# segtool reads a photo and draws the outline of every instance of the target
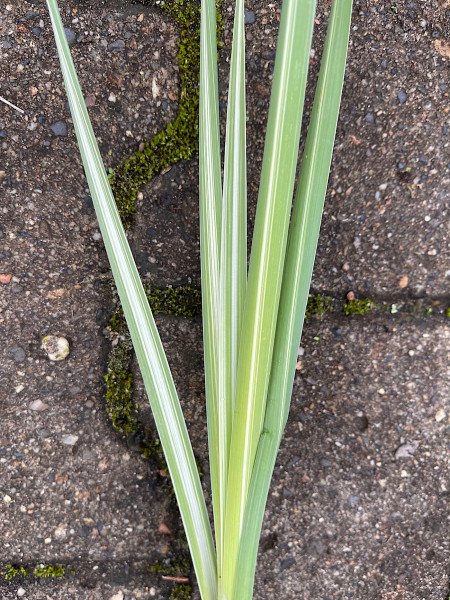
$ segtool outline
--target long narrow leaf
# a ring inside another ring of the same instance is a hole
[[[216,531],[216,541],[219,577],[220,583],[222,568],[222,547],[229,451],[231,438],[239,336],[243,313],[247,273],[246,202],[246,130],[244,0],[237,0],[235,10],[234,29],[231,59],[225,148],[220,273],[221,323],[219,341],[219,390],[220,406],[223,412],[219,420],[219,438],[221,474],[221,531]]]
[[[216,22],[216,7],[215,0],[202,0],[201,9],[200,56],[199,151],[200,237],[202,286],[203,326],[206,398],[207,410],[209,450],[215,531],[217,536],[223,528],[223,520],[222,515],[224,482],[223,477],[224,467],[220,441],[220,421],[224,412],[219,396],[219,366],[220,292],[220,250],[222,199],[218,89]]]
[[[56,1],[47,0],[66,88],[82,158],[104,242],[151,405],[178,501],[192,556],[202,596],[206,600],[214,600],[217,596],[216,560],[209,521],[196,465],[176,391],[164,351],[125,235],[92,129],[63,29]]]
[[[234,572],[251,474],[263,423],[272,356],[280,291],[299,142],[300,129],[315,9],[315,0],[285,0],[282,12],[263,163],[252,247],[239,354],[230,456],[224,551],[224,588],[230,598],[234,587]]]
[[[330,166],[343,82],[351,17],[352,0],[334,0],[332,8],[316,94],[305,149],[289,234],[276,334],[272,367],[263,433],[260,440],[250,487],[238,562],[234,600],[246,600],[251,599],[259,539],[270,482],[280,443],[288,415],[299,345],[311,278]]]

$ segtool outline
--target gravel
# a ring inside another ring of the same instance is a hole
[[[69,28],[65,27],[64,26],[64,31],[69,47],[73,47],[76,43],[77,39],[77,33],[73,30]]]
[[[17,363],[21,363],[25,361],[26,356],[26,352],[22,346],[15,344],[7,348],[6,353],[7,356]]]
[[[66,137],[68,134],[68,129],[67,125],[65,121],[58,121],[50,125],[51,130],[55,136]]]

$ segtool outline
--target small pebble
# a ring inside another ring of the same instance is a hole
[[[401,90],[397,95],[397,97],[399,101],[400,104],[404,104],[407,101],[408,97],[408,96],[404,90]]]
[[[409,282],[408,276],[404,275],[400,278],[400,279],[398,283],[399,287],[403,289],[404,288],[408,285],[408,280]]]
[[[245,11],[244,22],[246,24],[253,24],[255,21],[255,13],[252,11]]]
[[[88,95],[90,96],[86,96],[85,101],[86,107],[89,108],[95,105],[96,103],[96,99],[95,95]]]
[[[6,353],[9,358],[12,358],[13,362],[20,363],[24,361],[26,357],[26,353],[24,349],[20,346],[16,344],[15,344],[6,349]]]
[[[49,126],[54,135],[58,137],[64,137],[68,135],[68,131],[67,124],[63,121],[58,121]]]
[[[375,121],[374,116],[372,113],[367,113],[365,117],[365,121],[372,124]]]
[[[64,539],[66,536],[66,530],[64,526],[59,526],[56,530],[55,528],[54,534],[55,538],[60,539]]]
[[[111,93],[108,98],[109,101],[115,103],[116,101],[116,96],[112,93]]]
[[[20,587],[19,587],[16,594],[17,594],[17,596],[21,597],[25,595],[26,591],[24,588]]]
[[[4,130],[0,130],[0,138],[4,138],[3,139],[7,138],[7,131],[3,129]]]
[[[404,444],[398,447],[395,453],[395,459],[404,458],[409,458],[415,453],[419,446],[419,442],[417,441],[413,441],[413,442],[406,444]]]
[[[294,558],[290,557],[284,558],[280,565],[279,572],[281,572],[287,569],[292,566],[295,562]]]
[[[88,537],[90,533],[90,528],[86,525],[82,525],[78,530],[78,534],[82,537]],[[123,598],[123,593],[122,596],[121,598]]]
[[[347,300],[350,301],[355,300],[355,295],[353,291],[349,291],[346,296]]]
[[[79,438],[78,436],[70,434],[69,434],[62,436],[62,443],[66,445],[71,446],[75,445]]]
[[[0,276],[0,283],[6,284],[10,283],[11,279],[12,279],[12,275],[11,273],[7,274],[1,273]]]
[[[76,42],[77,35],[75,31],[74,31],[69,28],[64,28],[64,31],[66,38],[69,47],[72,47]]]
[[[30,409],[34,411],[40,412],[45,410],[50,406],[39,399],[34,401],[30,404]]]
[[[125,46],[125,42],[122,40],[117,40],[107,45],[107,50],[111,52],[114,51],[120,51],[124,50]]]
[[[436,413],[435,415],[435,419],[437,422],[441,422],[446,417],[445,412],[443,409],[439,409]]]
[[[64,359],[68,356],[69,352],[69,343],[65,337],[59,336],[50,335],[42,338],[42,345],[43,349],[47,352],[49,359],[53,361],[60,361]]]
[[[39,27],[33,27],[32,29],[32,33],[37,37],[39,37],[41,35],[42,31],[43,30]]]

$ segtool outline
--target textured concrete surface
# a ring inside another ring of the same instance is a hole
[[[437,301],[432,317],[382,314],[347,317],[338,313],[307,322],[302,342],[290,418],[274,476],[262,537],[255,598],[295,599],[447,600],[450,581],[449,470],[448,323],[442,311],[449,305],[448,205],[449,165],[448,121],[449,7],[446,2],[388,2],[356,0],[348,68],[326,208],[312,285],[315,291],[330,293],[337,303],[351,290],[359,297],[382,298],[389,302],[420,299],[426,307]],[[0,103],[0,457],[0,597],[36,600],[169,598],[175,583],[150,570],[152,565],[185,556],[177,510],[158,460],[141,458],[113,428],[105,412],[103,379],[110,342],[103,333],[113,308],[106,258],[82,171],[44,2],[10,2],[0,6],[0,94],[27,112],[24,116]],[[106,166],[113,166],[174,118],[177,108],[176,29],[167,15],[140,5],[74,2],[64,2],[63,18],[76,37],[72,48]],[[154,285],[199,283],[196,159],[178,165],[143,188],[143,199],[129,237],[143,276]],[[256,194],[278,21],[278,4],[265,5],[255,0],[247,17],[250,218]],[[161,317],[159,323],[207,486],[200,321]],[[64,564],[68,571],[62,579],[3,578],[7,565]],[[39,345],[45,334],[64,335],[70,342],[69,358],[52,364]],[[311,62],[312,77],[317,73],[328,3],[318,2],[318,34]],[[230,47],[230,13],[227,6],[220,72],[225,74]],[[136,372],[136,395],[143,421],[152,428],[149,410]],[[225,81],[221,93],[221,115],[226,117]]]

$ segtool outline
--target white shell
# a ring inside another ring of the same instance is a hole
[[[42,345],[43,349],[47,352],[49,359],[53,361],[59,361],[64,359],[68,356],[69,352],[69,343],[67,339],[61,336],[48,335],[42,339]]]

